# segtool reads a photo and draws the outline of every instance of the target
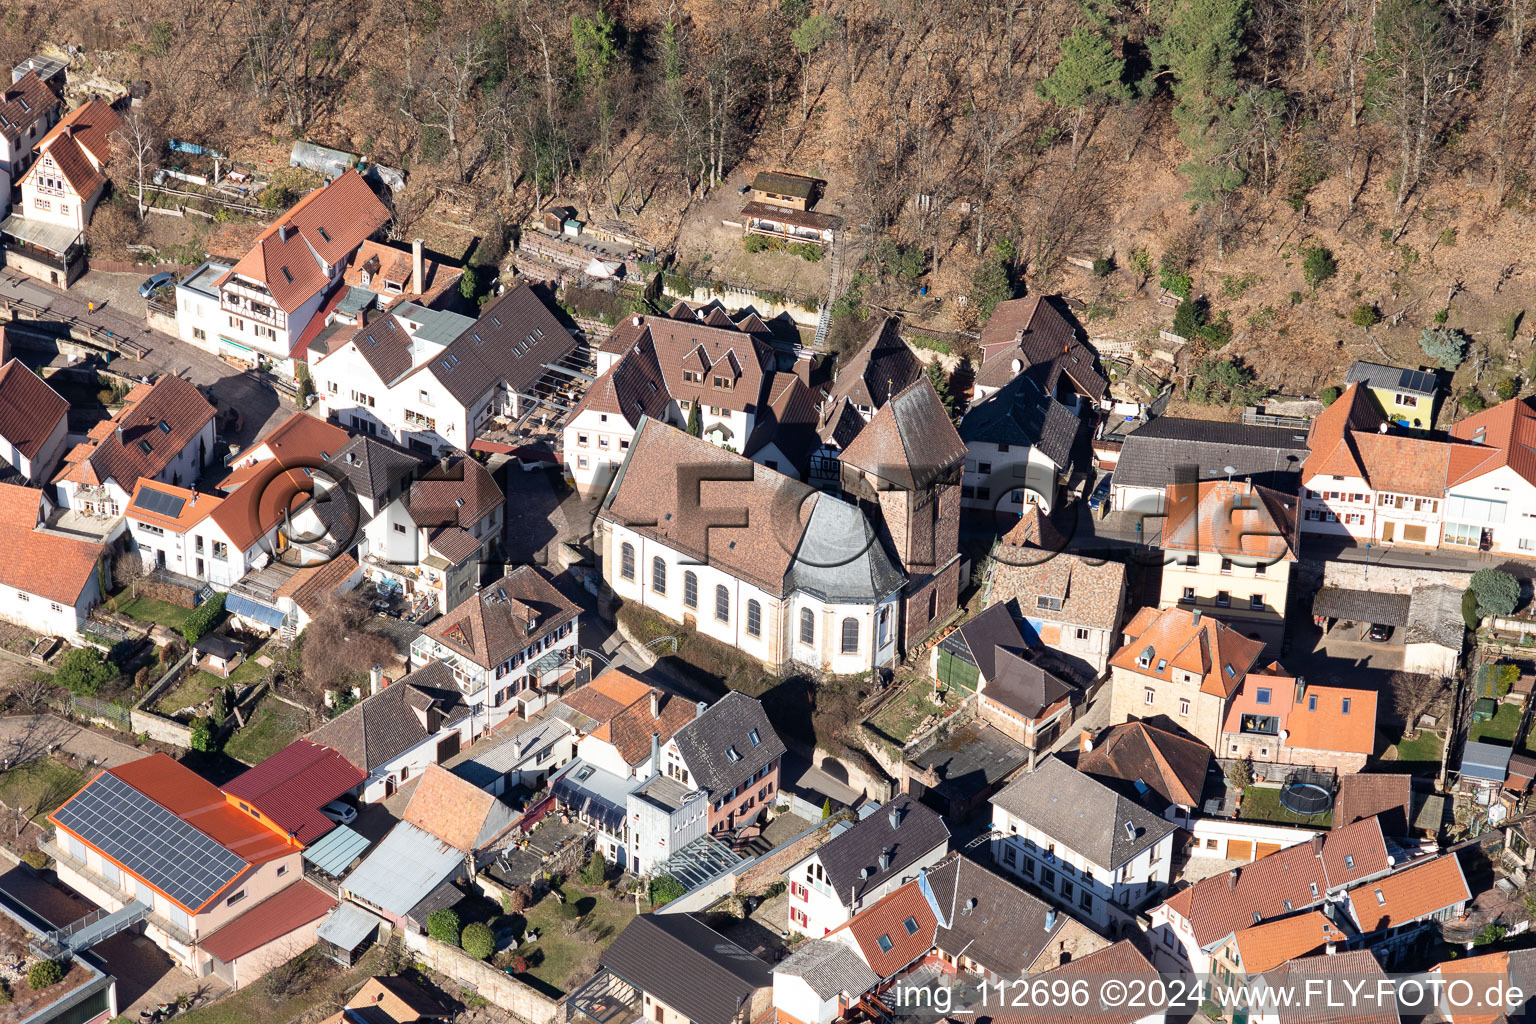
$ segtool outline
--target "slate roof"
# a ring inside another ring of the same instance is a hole
[[[841,942],[824,939],[814,939],[804,943],[792,954],[774,966],[773,973],[799,977],[823,1000],[830,1000],[841,994],[849,995],[851,1001],[878,985],[881,979],[859,956],[855,950]]]
[[[436,733],[427,731],[417,713],[434,706],[441,717],[441,727],[453,726],[471,713],[455,684],[451,671],[445,663],[433,661],[386,687],[378,694],[367,698],[306,736],[312,742],[333,748],[363,772],[370,773]]]
[[[1125,438],[1115,472],[1115,486],[1163,490],[1176,481],[1176,471],[1183,466],[1198,466],[1199,478],[1226,477],[1225,466],[1233,466],[1235,478],[1251,478],[1254,483],[1292,494],[1297,493],[1302,465],[1309,453],[1306,430],[1207,420],[1160,416],[1138,427]]]
[[[5,86],[0,92],[0,133],[18,145],[21,141],[24,130],[44,117],[59,106],[60,101],[35,70],[28,70],[21,78]]]
[[[823,402],[817,426],[818,432],[824,440],[836,440],[840,446],[846,445],[851,437],[837,437],[844,415],[850,412],[862,427],[863,419],[856,410],[850,410],[848,406],[861,406],[874,410],[883,407],[893,395],[905,390],[924,374],[923,365],[900,336],[900,320],[894,317],[887,317],[876,326],[867,341],[840,366]]]
[[[499,384],[524,395],[532,393],[534,383],[548,372],[544,364],[561,362],[577,348],[577,341],[561,324],[533,287],[525,283],[514,287],[482,310],[480,317],[442,351],[423,364],[415,372],[429,372],[460,403],[469,407]]]
[[[469,853],[483,849],[510,828],[521,817],[521,813],[491,794],[436,764],[427,765],[405,809],[402,819],[436,836],[462,852]]]
[[[1313,600],[1313,615],[1399,627],[1406,626],[1409,616],[1411,597],[1407,594],[1386,593],[1325,586],[1316,593]]]
[[[1046,557],[1033,553],[1016,559],[1000,555],[994,563],[989,599],[994,603],[1017,602],[1016,614],[1026,619],[1065,623],[1100,629],[1112,629],[1119,618],[1125,595],[1126,565],[1112,560],[1095,563],[1076,555],[1059,553]],[[1060,599],[1060,609],[1041,608],[1040,597]]]
[[[981,333],[979,343],[983,351],[983,361],[976,374],[976,383],[988,387],[1002,387],[1021,371],[1034,379],[1040,388],[1049,395],[1057,395],[1062,375],[1066,376],[1075,390],[1096,402],[1107,393],[1108,383],[1096,366],[1096,355],[1080,339],[1073,325],[1059,306],[1061,299],[1037,295],[999,303]],[[1016,360],[1021,364],[1017,371],[1013,365]]]
[[[1432,585],[1414,588],[1404,635],[1405,643],[1431,643],[1460,652],[1465,640],[1465,623],[1460,614],[1461,593],[1452,587],[1444,585]]]
[[[40,512],[41,491],[12,484],[0,484],[0,585],[73,608],[97,572],[98,561],[105,550],[101,544],[49,532],[35,531]]]
[[[1176,826],[1126,798],[1094,777],[1075,770],[1056,757],[1048,757],[1031,772],[1021,775],[992,798],[992,803],[1021,819],[1098,865],[1113,871],[1175,830]]]
[[[960,625],[939,644],[942,649],[976,666],[983,678],[990,678],[996,673],[996,657],[998,648],[1023,649],[1025,645],[1024,637],[1007,604],[996,603],[989,606]]]
[[[1110,658],[1110,665],[1141,675],[1171,681],[1175,672],[1188,672],[1200,677],[1201,692],[1228,698],[1237,689],[1263,653],[1263,643],[1244,636],[1224,623],[1200,612],[1180,608],[1158,609],[1143,607],[1123,629],[1127,640]],[[1149,664],[1139,664],[1144,656]]]
[[[1339,776],[1332,827],[1337,828],[1371,816],[1378,816],[1384,835],[1396,837],[1408,836],[1412,801],[1412,776],[1407,774],[1352,773]]]
[[[730,1024],[737,1016],[739,1005],[750,1000],[754,992],[772,985],[769,965],[687,913],[661,914],[648,913],[635,917],[600,956],[601,965],[639,989],[659,1000],[696,1024]]]
[[[69,404],[41,378],[18,359],[13,358],[0,369],[0,435],[29,460],[36,459],[43,445],[59,422],[68,412]]]
[[[1053,943],[1058,932],[1072,919],[1066,913],[1056,913],[1052,919],[1049,904],[971,859],[957,853],[928,871],[928,880],[942,913],[935,944],[952,955],[964,950],[965,955],[991,973],[1004,976],[1024,974]]]
[[[906,578],[892,561],[863,512],[856,506],[825,492],[816,497],[784,581],[785,589],[813,594],[825,602],[873,604],[884,600],[901,589]]]
[[[836,897],[843,906],[851,906],[850,897],[857,899],[893,878],[900,878],[912,873],[908,868],[935,848],[947,845],[950,833],[941,816],[923,804],[906,795],[900,795],[847,830],[824,843],[813,855],[818,858]],[[890,867],[881,872],[878,861],[882,851],[890,851]],[[891,821],[893,811],[899,823],[893,829]],[[870,870],[869,877],[860,877],[865,868]]]
[[[842,462],[871,474],[901,489],[920,491],[965,457],[966,447],[951,421],[931,383],[924,377],[890,399],[871,419],[841,454]]]
[[[1139,781],[1170,803],[1185,807],[1198,807],[1213,758],[1211,750],[1202,742],[1135,720],[1116,726],[1097,734],[1091,749],[1079,755],[1076,766],[1078,770],[1120,790],[1124,796],[1135,794],[1134,784]]]
[[[1072,700],[1080,696],[1080,690],[1074,685],[1042,667],[1020,653],[1000,649],[995,652],[995,674],[984,680],[981,693],[986,697],[1030,720],[1038,719],[1061,700]]]
[[[387,504],[392,492],[398,494],[415,473],[421,469],[425,461],[422,456],[390,442],[362,433],[353,437],[334,453],[328,464],[329,469],[349,482],[360,499],[371,500],[375,511]]]
[[[483,588],[428,626],[424,631],[426,635],[483,668],[495,668],[547,635],[579,617],[579,608],[556,589],[540,568],[524,565]]]
[[[168,374],[153,384],[140,384],[131,390],[122,409],[99,431],[93,431],[93,440],[76,446],[66,457],[65,465],[54,481],[69,481],[95,486],[112,479],[130,493],[140,477],[157,477],[182,450],[194,440],[215,415],[215,409],[192,382]],[[120,441],[115,428],[122,428]],[[170,430],[159,427],[163,421]]]
[[[960,437],[969,444],[981,442],[1035,447],[1059,469],[1066,469],[1072,462],[1073,450],[1088,425],[1068,407],[1043,393],[1033,377],[1020,376],[971,407],[964,417],[959,428]]]
[[[770,724],[761,702],[737,691],[731,691],[677,731],[672,737],[698,787],[717,795],[727,793],[785,754],[785,746]]]
[[[1433,397],[1437,389],[1436,376],[1430,372],[1355,360],[1348,369],[1345,379],[1345,384],[1362,383],[1373,389],[1388,390],[1423,397]]]
[[[223,787],[227,794],[248,802],[306,847],[334,827],[335,823],[320,812],[319,808],[361,784],[366,775],[336,751],[301,738],[236,777]]]

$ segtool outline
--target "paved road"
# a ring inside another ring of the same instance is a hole
[[[103,768],[111,768],[145,757],[145,752],[140,749],[75,725],[54,715],[22,716],[0,716],[0,757],[9,762],[29,760],[40,752],[56,745],[66,753],[85,763],[92,763]]]

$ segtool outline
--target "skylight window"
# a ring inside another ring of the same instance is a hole
[[[914,916],[908,916],[903,923],[908,935],[916,935],[919,926]]]
[[[877,940],[877,944],[882,952],[888,953],[893,949],[894,945],[889,934],[882,934]]]
[[[478,333],[472,333],[473,340],[478,344],[483,344],[483,340]]]
[[[456,367],[459,361],[456,355],[449,353],[440,361],[443,368],[450,371]]]
[[[726,748],[725,752],[728,760],[733,763],[738,762],[741,758],[734,746],[731,746]]]
[[[138,446],[142,453],[147,455],[152,452],[152,448],[148,441],[140,440]]]
[[[1385,905],[1385,899],[1383,891],[1379,888],[1374,888],[1374,894],[1378,905]]]
[[[496,328],[501,328],[502,324],[498,317],[493,315],[490,319]]]
[[[594,771],[593,766],[585,765],[576,771],[576,777],[577,781],[584,781],[591,777]]]
[[[1235,678],[1235,671],[1232,665],[1228,664],[1224,666],[1224,670],[1228,678]]]
[[[1309,882],[1311,895],[1314,899],[1320,896],[1317,883]]]
[[[163,419],[158,422],[158,427],[161,432],[165,434],[171,434],[171,426]]]
[[[760,735],[757,729],[753,728],[749,733],[749,739],[752,745],[755,747],[760,745]]]
[[[1344,859],[1346,869],[1353,870],[1355,866],[1355,860],[1353,855],[1346,855]]]
[[[316,228],[321,237],[327,242],[331,242],[332,238],[331,237],[323,226]]]
[[[294,279],[292,274],[287,266],[282,266],[281,272],[286,282],[293,283]]]

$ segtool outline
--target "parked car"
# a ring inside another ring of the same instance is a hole
[[[1366,639],[1371,642],[1382,643],[1387,642],[1392,635],[1393,627],[1389,625],[1376,623],[1371,625],[1366,635]]]
[[[356,819],[358,812],[356,808],[341,800],[333,800],[325,805],[320,809],[322,814],[341,825],[348,825]]]
[[[175,278],[173,274],[168,272],[159,272],[146,279],[141,285],[139,289],[140,296],[147,299],[154,293],[175,283]]]
[[[1089,498],[1088,504],[1091,511],[1098,512],[1108,505],[1113,473],[1105,475],[1095,488]]]

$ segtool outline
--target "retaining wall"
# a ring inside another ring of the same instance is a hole
[[[548,1024],[555,1019],[558,1008],[557,1002],[497,968],[471,957],[459,949],[448,946],[428,936],[402,930],[404,945],[431,969],[452,979],[461,986],[477,993],[492,1003],[531,1024]]]

